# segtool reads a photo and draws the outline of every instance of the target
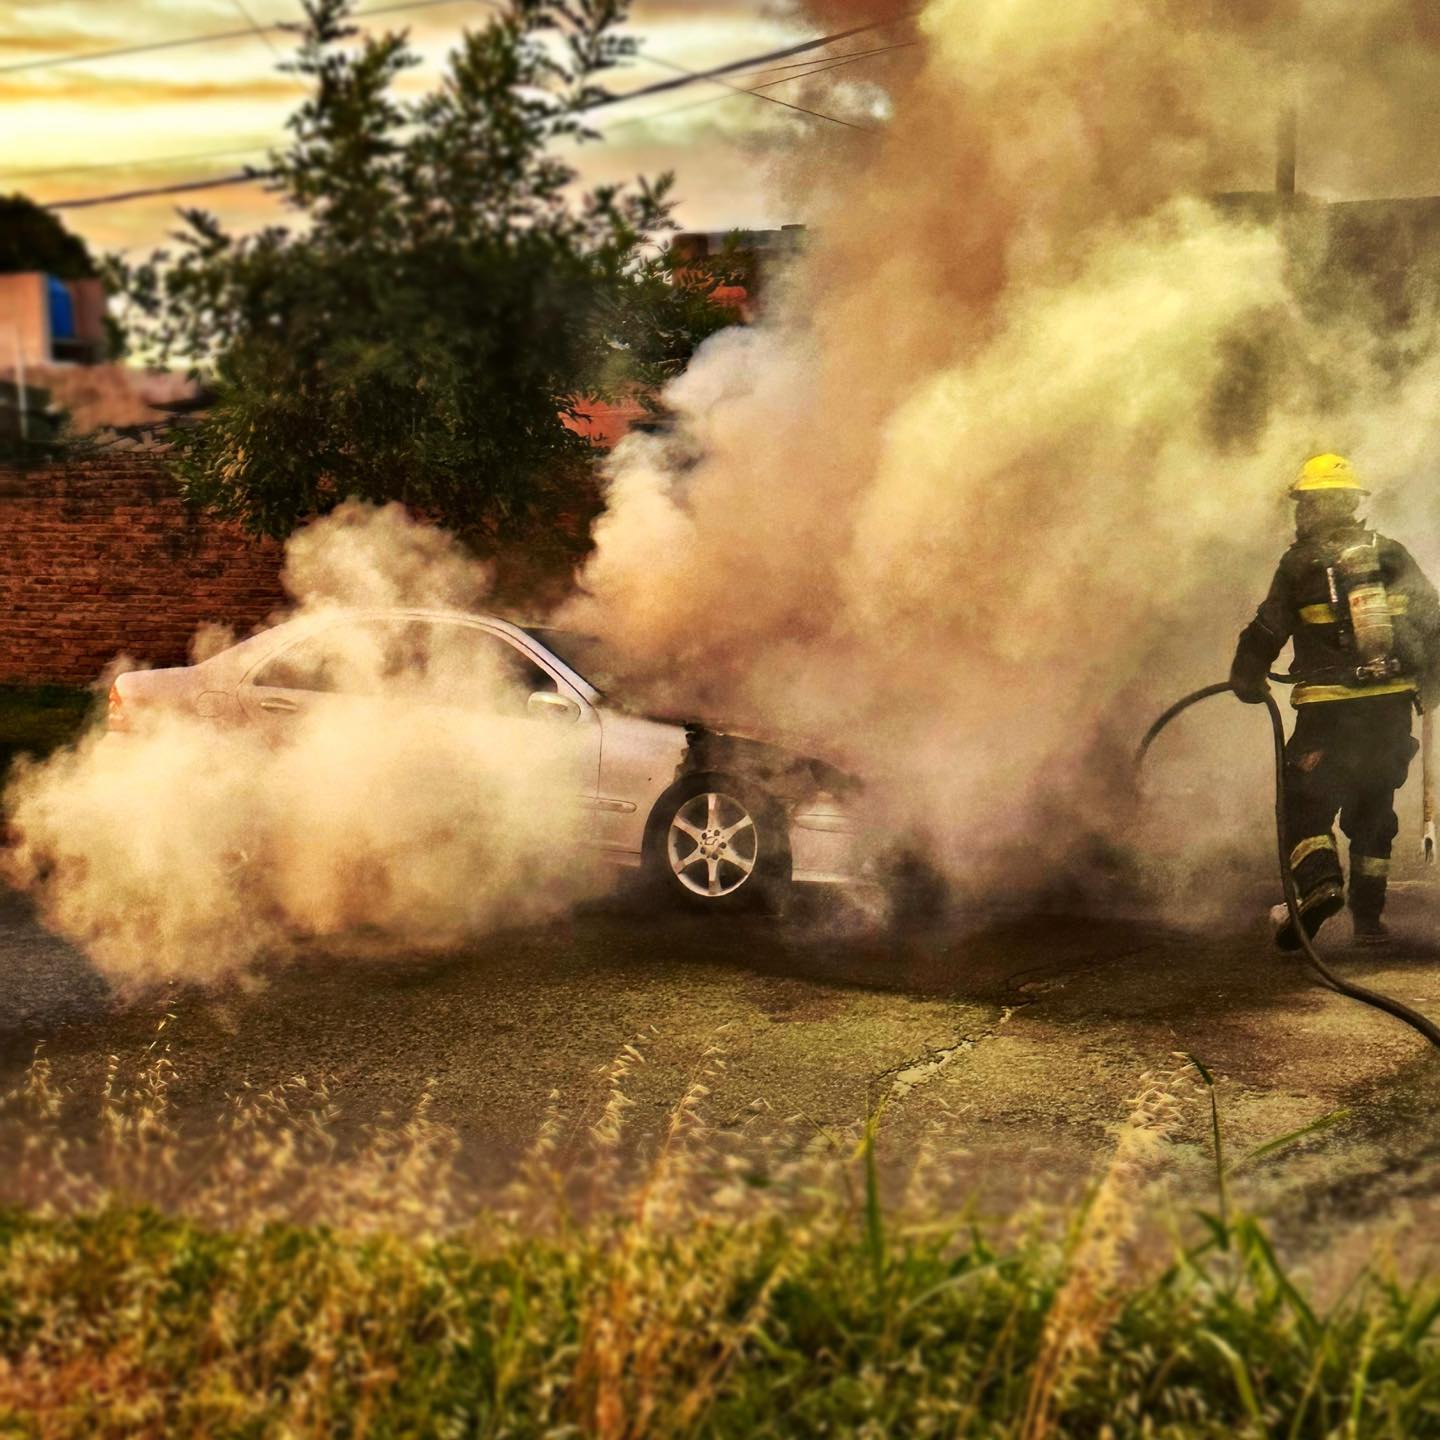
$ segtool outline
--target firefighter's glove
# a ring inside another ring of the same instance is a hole
[[[1265,674],[1256,675],[1244,672],[1243,667],[1237,667],[1231,672],[1230,683],[1237,698],[1247,704],[1263,704],[1271,693]]]

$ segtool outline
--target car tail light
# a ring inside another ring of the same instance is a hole
[[[111,732],[121,732],[128,731],[129,725],[123,698],[117,684],[112,684],[108,694],[107,707],[107,730]]]

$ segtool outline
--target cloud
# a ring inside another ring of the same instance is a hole
[[[24,33],[12,29],[0,35],[0,69],[6,64],[53,55],[66,55],[95,48],[96,40],[92,33],[78,29],[54,29]],[[0,24],[4,24],[2,7],[0,8]]]
[[[183,133],[197,152],[279,142],[298,91],[271,71],[272,58],[257,42],[241,39],[224,46],[201,46],[69,68],[0,76],[13,117],[23,119],[28,139],[24,154],[7,157],[15,168],[0,183],[21,184],[42,202],[127,187],[131,176],[158,185],[220,173],[254,157],[164,161],[191,148],[175,140]],[[583,176],[613,179],[673,166],[681,171],[682,223],[715,229],[736,222],[773,224],[791,215],[771,209],[763,188],[764,168],[747,146],[785,112],[751,100],[698,111],[695,123],[618,127],[613,143],[582,148],[578,160]],[[788,9],[732,0],[639,5],[632,26],[660,54],[696,68],[778,42],[786,33]],[[75,26],[71,50],[170,38],[189,31],[236,28],[226,4],[211,5],[203,21],[191,7],[142,0],[126,9],[126,34],[112,33],[114,8],[79,3],[63,13]],[[66,220],[96,248],[144,249],[161,242],[173,223],[177,200],[162,197],[70,213]],[[457,42],[462,24],[478,25],[486,13],[458,3],[456,7],[378,18],[371,27],[407,28],[427,62],[405,79],[408,87],[432,85],[440,58]],[[276,202],[256,187],[202,193],[195,198],[232,226],[251,230],[276,218]],[[56,5],[30,6],[0,0],[0,32],[21,33],[44,17],[46,35],[60,35]],[[615,77],[614,86],[638,84],[658,71],[636,64]],[[93,161],[121,160],[137,156],[134,169],[80,170]],[[618,107],[605,118],[626,119],[632,107]]]
[[[305,92],[305,85],[293,78],[279,75],[230,78],[143,79],[101,76],[70,67],[28,75],[0,76],[0,102],[12,103],[83,105],[89,111],[121,107],[148,108],[201,105],[234,106],[249,102],[293,101]]]

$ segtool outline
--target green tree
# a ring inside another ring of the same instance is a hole
[[[59,218],[19,193],[0,197],[0,273],[42,271],[66,280],[92,277],[98,272],[84,240],[65,229]]]
[[[740,321],[735,307],[716,296],[720,287],[754,288],[754,258],[743,248],[738,232],[728,235],[720,253],[702,259],[680,256],[667,248],[641,262],[628,277],[630,281],[607,298],[601,310],[603,332],[613,347],[614,389],[638,382],[638,395],[652,411],[661,411],[661,388],[685,369],[696,348],[709,336]]]
[[[397,95],[397,80],[417,61],[403,34],[354,41],[349,0],[305,0],[306,28],[292,70],[310,82],[311,93],[290,120],[288,146],[271,157],[269,185],[301,223],[236,238],[203,211],[187,211],[177,248],[135,268],[117,268],[147,349],[210,370],[216,403],[183,441],[177,464],[190,498],[272,536],[352,495],[376,501],[399,499],[472,535],[520,531],[589,469],[594,452],[558,420],[581,397],[649,378],[652,355],[634,342],[634,307],[682,310],[693,304],[692,285],[672,286],[647,247],[669,227],[671,177],[579,192],[567,150],[590,137],[583,115],[602,95],[599,78],[633,53],[634,41],[619,33],[629,0],[508,0],[484,28],[465,34],[435,90],[412,102]]]

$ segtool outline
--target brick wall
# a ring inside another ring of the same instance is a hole
[[[30,470],[0,467],[0,683],[88,682],[119,652],[156,665],[184,663],[190,638],[204,621],[232,625],[242,633],[283,603],[279,583],[280,545],[250,539],[235,527],[195,514],[184,505],[161,457],[108,456]]]

